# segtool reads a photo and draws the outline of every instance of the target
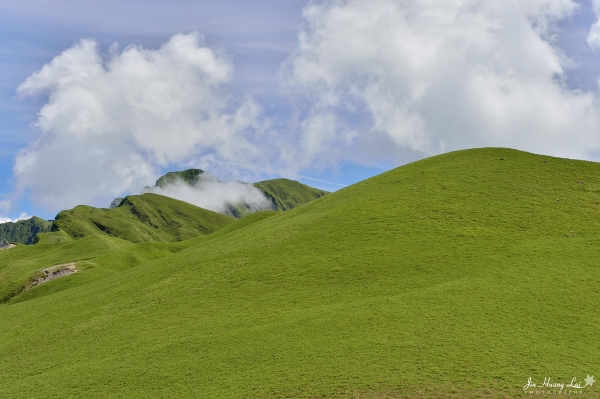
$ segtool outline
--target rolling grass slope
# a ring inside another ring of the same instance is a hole
[[[32,246],[20,245],[13,249],[0,251],[0,304],[19,302],[46,295],[79,285],[89,283],[135,266],[139,266],[148,261],[159,259],[165,256],[216,238],[245,227],[274,215],[277,212],[258,212],[229,224],[215,233],[179,242],[144,242],[136,243],[99,232],[91,232],[88,236],[75,240],[69,238],[62,242],[46,244],[40,242]],[[30,291],[32,282],[40,270],[51,266],[75,262],[80,273],[38,286]],[[50,238],[63,232],[49,234]]]
[[[291,210],[268,217],[216,237],[206,236],[175,244],[187,247],[85,284],[0,307],[0,391],[7,397],[48,398],[84,397],[88,398],[177,397],[246,398],[523,397],[526,379],[564,381],[600,374],[600,312],[600,164],[553,158],[505,149],[479,149],[449,153],[406,165]],[[599,387],[586,387],[588,397],[600,396]],[[167,243],[130,244],[149,248]],[[46,283],[49,289],[61,280]]]

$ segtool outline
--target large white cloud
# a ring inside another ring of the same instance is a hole
[[[263,192],[251,184],[234,181],[226,184],[219,181],[207,172],[202,175],[202,180],[193,185],[188,184],[182,180],[176,180],[164,186],[156,186],[144,188],[143,193],[149,192],[175,198],[215,212],[226,213],[230,206],[237,206],[245,204],[250,211],[270,210],[272,205]]]
[[[305,25],[299,33],[297,47],[284,65],[283,76],[287,90],[303,96],[309,103],[301,143],[313,159],[321,159],[333,150],[340,157],[327,159],[333,162],[353,151],[366,156],[368,147],[374,146],[391,155],[407,149],[427,155],[454,149],[481,146],[506,146],[542,153],[583,158],[600,149],[600,109],[597,94],[569,90],[564,82],[566,69],[571,63],[553,43],[555,22],[572,15],[578,5],[570,0],[495,1],[481,0],[327,0],[311,2],[304,10]],[[369,123],[365,127],[347,115]],[[317,138],[315,125],[325,132]]]
[[[188,162],[195,157],[211,155],[227,160],[251,163],[264,158],[258,145],[264,130],[259,107],[249,99],[236,103],[230,101],[226,90],[233,73],[233,65],[226,56],[205,46],[201,34],[177,34],[159,49],[147,49],[132,45],[119,52],[116,47],[111,48],[111,59],[103,60],[100,56],[97,42],[85,39],[59,55],[19,86],[18,93],[33,96],[48,94],[48,102],[41,110],[36,124],[41,134],[39,140],[19,153],[14,168],[20,190],[29,190],[35,202],[54,210],[63,209],[82,203],[90,203],[101,197],[108,198],[138,190],[155,179],[159,167]]]

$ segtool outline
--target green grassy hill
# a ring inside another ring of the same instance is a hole
[[[51,225],[52,223],[38,217],[34,216],[32,218],[15,222],[4,223],[0,224],[0,244],[3,240],[10,243],[13,242],[24,244],[32,244],[36,238],[37,234],[50,231]]]
[[[328,192],[308,186],[292,180],[282,178],[270,180],[262,181],[254,184],[254,186],[261,190],[272,203],[272,209],[284,211],[288,210],[322,197],[328,193]]]
[[[214,234],[174,243],[133,243],[102,234],[106,245],[123,245],[113,252],[118,258],[133,255],[139,260],[102,278],[52,291],[55,287],[84,277],[88,270],[30,289],[29,297],[0,307],[0,392],[7,397],[48,398],[160,398],[183,397],[230,398],[405,398],[526,397],[523,388],[529,377],[541,384],[546,376],[557,382],[600,375],[600,312],[600,267],[600,164],[541,156],[507,149],[480,149],[449,153],[404,166],[282,213],[261,215],[245,226],[232,224]],[[86,256],[73,248],[94,236],[71,242],[45,245]],[[599,386],[582,389],[588,397],[600,396]],[[18,247],[0,254],[0,269],[11,251],[31,249]]]
[[[214,212],[200,208],[182,201],[159,195],[147,193],[139,196],[127,196],[118,207],[109,209],[97,208],[86,206],[78,206],[71,210],[59,212],[52,226],[52,233],[39,235],[39,240],[45,243],[56,242],[73,238],[76,239],[102,233],[134,242],[155,241],[180,241],[201,235],[209,234],[233,222],[233,218]]]
[[[155,260],[198,244],[203,243],[237,230],[276,214],[276,212],[258,212],[239,220],[233,219],[223,228],[209,235],[198,235],[194,238],[183,241],[169,242],[134,242],[110,235],[101,230],[89,231],[86,236],[74,240],[63,231],[42,235],[42,240],[32,246],[18,246],[12,249],[0,251],[0,304],[15,303],[51,294],[80,285],[90,283],[132,267],[138,266],[150,260]],[[57,265],[65,264],[75,262],[80,273],[49,283],[34,287],[33,283],[40,274],[40,270]],[[168,234],[164,237],[168,239],[174,238]],[[88,213],[83,215],[89,217]]]

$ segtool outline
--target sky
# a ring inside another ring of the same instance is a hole
[[[0,5],[0,223],[36,215],[51,220],[58,211],[82,204],[105,207],[116,197],[138,193],[167,171],[202,168],[225,182],[265,180],[284,176],[331,192],[401,165],[444,152],[475,147],[508,147],[541,154],[600,161],[600,94],[598,89],[600,45],[600,1],[548,0],[454,0],[443,2],[432,0],[211,1],[140,1],[4,0]]]

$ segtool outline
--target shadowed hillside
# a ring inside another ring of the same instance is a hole
[[[32,218],[15,222],[4,223],[0,224],[0,247],[3,241],[8,243],[13,242],[24,244],[32,244],[35,240],[37,234],[50,231],[51,225],[52,223],[38,217],[34,216]]]

